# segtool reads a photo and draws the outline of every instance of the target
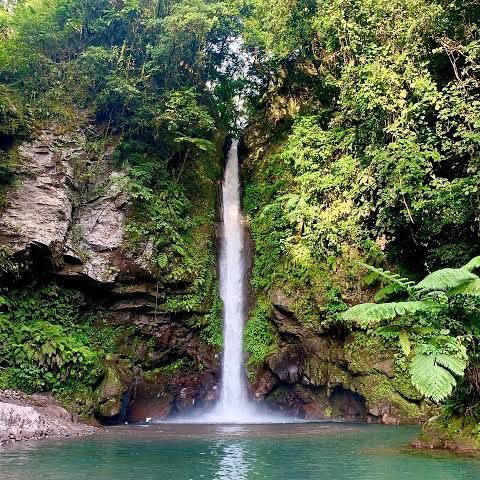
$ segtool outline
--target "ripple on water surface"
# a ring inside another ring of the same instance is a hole
[[[416,435],[417,430],[413,428],[338,424],[291,424],[287,425],[254,425],[250,426],[232,425],[159,425],[143,427],[115,427],[93,437],[60,441],[35,442],[9,447],[0,451],[0,480],[7,480],[191,480],[249,480],[254,479],[287,480],[476,480],[480,479],[480,461],[475,458],[460,458],[449,455],[415,452],[402,447]]]

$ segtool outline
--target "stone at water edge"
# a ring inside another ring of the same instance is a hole
[[[51,395],[35,395],[31,396],[18,392],[6,390],[0,392],[0,445],[21,441],[31,440],[52,437],[81,436],[95,433],[98,428],[74,422],[68,412],[55,401]]]

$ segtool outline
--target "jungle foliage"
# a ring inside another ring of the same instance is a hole
[[[150,249],[149,261],[162,287],[186,283],[192,285],[190,294],[180,299],[166,295],[161,306],[167,312],[189,311],[199,315],[191,320],[210,344],[221,344],[212,227],[214,221],[216,185],[221,173],[221,145],[236,119],[235,96],[242,88],[250,123],[247,132],[249,155],[244,167],[244,204],[255,244],[252,286],[259,301],[247,325],[245,343],[253,364],[260,364],[278,345],[270,320],[269,296],[275,288],[283,290],[290,298],[294,315],[307,327],[367,331],[369,335],[382,335],[411,360],[412,382],[429,398],[441,401],[459,384],[453,395],[462,406],[480,402],[475,352],[468,346],[478,344],[475,265],[466,264],[479,253],[480,209],[480,4],[474,0],[21,0],[10,11],[0,8],[0,181],[5,187],[14,181],[14,144],[17,139],[48,122],[72,128],[80,112],[99,126],[101,136],[116,138],[115,160],[126,174],[118,181],[131,200],[126,247],[138,253]],[[62,348],[88,365],[90,348],[74,339]],[[11,311],[5,305],[1,331],[4,339],[12,335]],[[349,305],[369,303],[375,295],[376,304],[358,306],[344,314]],[[434,370],[436,382],[427,384],[426,372]],[[70,337],[62,326],[50,335]],[[51,327],[33,322],[28,329]],[[41,369],[43,360],[32,358]]]
[[[468,363],[475,369],[479,361],[477,350],[480,333],[478,321],[480,317],[480,277],[472,272],[480,267],[480,257],[476,257],[466,265],[460,268],[446,268],[433,272],[418,283],[412,282],[380,269],[368,267],[373,273],[385,281],[386,286],[378,292],[377,298],[381,298],[386,294],[392,296],[392,284],[396,295],[404,298],[400,301],[357,305],[342,314],[344,320],[385,338],[391,340],[397,339],[404,354],[410,362],[410,372],[413,385],[428,398],[438,402],[450,396],[457,382],[455,377],[463,377]]]
[[[46,126],[61,132],[76,129],[79,123],[94,126],[88,132],[90,149],[95,158],[108,153],[113,169],[121,172],[116,181],[129,198],[129,211],[124,248],[144,259],[157,281],[158,300],[155,309],[174,315],[178,312],[189,312],[188,323],[207,342],[218,348],[221,344],[221,306],[218,301],[214,230],[218,181],[220,177],[225,137],[235,121],[233,95],[239,86],[229,73],[234,64],[228,45],[237,34],[239,27],[238,9],[233,2],[218,0],[19,0],[6,8],[0,4],[0,191],[15,185],[16,146],[22,139]],[[82,308],[71,299],[64,299],[66,304],[76,304],[78,311],[56,315],[65,292],[56,293],[44,285],[26,286],[24,295],[19,281],[18,289],[5,295],[0,322],[0,388],[16,388],[26,391],[92,389],[104,373],[105,354],[112,353],[96,336],[109,329],[82,314]],[[38,308],[42,298],[46,308]],[[115,344],[115,332],[109,334]]]
[[[480,5],[477,1],[391,0],[250,0],[245,11],[245,47],[251,51],[257,88],[249,103],[253,114],[248,134],[250,152],[245,169],[245,206],[256,247],[252,283],[256,294],[266,299],[274,289],[284,291],[291,299],[295,316],[306,325],[348,331],[365,328],[369,335],[382,335],[409,358],[413,384],[430,399],[443,400],[458,386],[452,397],[466,408],[479,403],[477,353],[479,316],[474,269],[462,267],[479,252],[480,180]],[[344,313],[348,305],[363,304]],[[374,271],[366,270],[364,264],[373,265]]]

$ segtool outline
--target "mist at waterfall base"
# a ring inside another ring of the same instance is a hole
[[[222,201],[221,216],[222,222],[219,263],[220,267],[220,292],[224,307],[223,311],[224,323],[224,344],[222,361],[220,398],[215,407],[209,411],[197,412],[190,415],[184,415],[167,420],[168,423],[229,424],[289,423],[297,420],[284,416],[250,400],[244,368],[243,333],[246,316],[246,288],[245,245],[245,221],[241,207],[241,195],[239,169],[238,140],[234,140],[229,151],[222,187]]]

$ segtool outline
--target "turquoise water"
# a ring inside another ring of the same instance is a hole
[[[480,480],[480,460],[473,458],[461,458],[450,455],[418,452],[402,447],[416,436],[416,428],[335,424],[301,424],[299,425],[247,426],[190,426],[182,425],[139,427],[117,427],[93,437],[56,441],[33,442],[0,450],[0,480],[230,480],[252,480],[256,479],[287,480],[364,480],[370,479],[401,480]]]

